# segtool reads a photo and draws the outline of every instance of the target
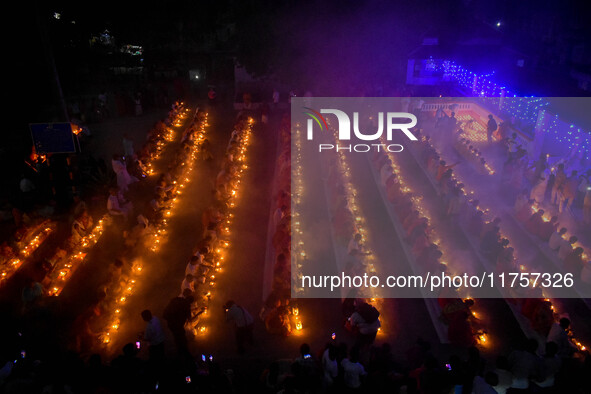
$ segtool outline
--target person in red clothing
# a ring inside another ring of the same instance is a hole
[[[393,173],[387,180],[386,183],[386,187],[387,197],[390,202],[392,202],[396,201],[399,196],[400,196],[401,192],[400,184],[398,179],[397,174]]]
[[[543,218],[544,210],[540,209],[532,215],[531,216],[525,224],[525,227],[527,231],[534,235],[539,233],[539,229],[540,229],[544,222]]]
[[[531,217],[532,208],[532,204],[534,204],[535,200],[531,199],[529,200],[528,200],[527,204],[523,205],[519,211],[515,214],[516,219],[521,222],[524,223]]]
[[[541,225],[538,232],[538,235],[543,241],[548,242],[553,233],[556,231],[559,225],[557,216],[553,216],[548,222],[544,221]]]
[[[446,161],[441,160],[437,169],[437,172],[436,179],[439,183],[442,179],[444,174],[449,170],[458,164],[460,163],[458,162],[457,162],[451,165],[446,165]]]

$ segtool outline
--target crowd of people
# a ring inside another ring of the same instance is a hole
[[[259,314],[260,319],[264,322],[267,331],[275,335],[287,336],[297,329],[293,308],[298,308],[291,298],[292,275],[291,258],[291,236],[292,232],[291,201],[292,194],[291,179],[291,143],[290,122],[287,117],[283,117],[279,129],[279,136],[277,160],[275,174],[274,197],[272,201],[272,214],[270,219],[272,228],[271,242],[271,258],[273,262],[273,277],[271,289]]]

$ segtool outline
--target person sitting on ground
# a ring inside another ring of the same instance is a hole
[[[495,217],[492,221],[487,222],[482,226],[482,230],[480,233],[480,240],[482,241],[485,235],[493,229],[500,226],[501,220],[499,217]]]
[[[82,239],[90,234],[92,230],[92,226],[93,222],[92,218],[87,211],[83,211],[74,221],[72,224],[72,233],[71,242],[72,246],[78,245]]]
[[[459,162],[457,162],[451,165],[447,165],[445,161],[441,160],[437,169],[437,171],[436,180],[441,184],[445,173],[449,170],[459,164]]]
[[[544,212],[544,210],[540,209],[538,211],[531,215],[527,222],[525,224],[525,228],[530,234],[537,235],[544,222],[543,218]]]
[[[187,274],[184,279],[181,285],[181,289],[180,294],[179,296],[183,296],[183,293],[185,289],[189,289],[190,291],[194,293],[196,289],[195,283],[193,275],[189,274]]]
[[[571,323],[569,319],[563,316],[558,323],[554,322],[551,327],[547,337],[547,341],[556,343],[558,348],[556,353],[559,357],[564,358],[569,358],[575,353],[577,349],[570,339],[568,333],[569,328]]]
[[[558,254],[558,257],[562,260],[563,260],[573,251],[573,247],[574,245],[578,240],[579,239],[575,236],[571,236],[568,240],[563,240],[560,247]]]
[[[550,249],[557,251],[561,247],[562,243],[564,240],[564,233],[565,235],[567,231],[568,230],[564,227],[559,230],[560,231],[555,231],[551,236],[548,242]]]
[[[559,225],[558,220],[558,216],[552,216],[550,220],[551,221],[544,221],[541,225],[537,234],[543,241],[548,242],[553,234],[555,233]]]
[[[122,217],[126,222],[131,212],[132,208],[131,202],[127,202],[117,188],[113,188],[115,187],[109,189],[110,194],[107,201],[107,209],[110,215]]]
[[[564,268],[567,273],[572,273],[575,278],[579,278],[584,265],[584,261],[582,256],[584,251],[583,247],[577,247],[571,252],[570,252],[564,260]]]
[[[355,250],[358,254],[367,255],[371,253],[369,252],[365,252],[365,249],[363,244],[362,243],[362,236],[361,234],[356,232],[351,239],[348,246],[348,254],[353,254]]]

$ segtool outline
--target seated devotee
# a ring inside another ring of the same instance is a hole
[[[544,221],[541,225],[538,232],[538,235],[543,241],[548,242],[553,234],[555,233],[557,229],[559,224],[558,221],[558,216],[554,216],[548,221]]]
[[[383,166],[380,171],[380,181],[383,186],[385,186],[388,179],[392,174],[393,176],[393,170],[391,161],[389,160],[386,165]]]
[[[185,289],[189,289],[190,291],[194,293],[196,288],[194,279],[193,275],[189,274],[187,274],[181,284],[181,288],[180,295],[178,296],[183,296],[183,293]]]
[[[444,174],[445,174],[451,169],[460,163],[458,162],[457,162],[451,165],[447,165],[445,161],[441,160],[438,167],[437,166],[437,171],[436,180],[441,184],[444,179]]]
[[[519,212],[516,212],[515,217],[519,222],[525,223],[531,217],[532,213],[532,205],[536,202],[532,199],[530,199],[527,204],[523,205],[523,206]]]
[[[359,233],[354,233],[348,245],[348,254],[354,254],[352,253],[356,252],[359,254],[370,254],[370,252],[366,252],[363,244],[362,243],[362,235]]]
[[[91,216],[89,215],[87,211],[83,211],[74,221],[72,224],[72,237],[71,241],[72,245],[77,245],[82,239],[90,234],[92,230],[93,221]]]
[[[576,247],[573,251],[568,254],[564,260],[564,268],[567,273],[572,273],[576,279],[579,277],[584,266],[584,261],[582,256],[584,251],[583,247]]]
[[[275,302],[274,306],[266,313],[264,321],[267,331],[272,334],[283,336],[288,336],[292,331],[290,319],[290,315],[287,298],[284,303],[279,297]]]
[[[393,202],[397,200],[401,193],[401,188],[399,180],[397,174],[392,174],[388,179],[386,182],[386,189],[387,197],[388,201]]]
[[[402,223],[402,225],[408,236],[412,230],[415,226],[419,224],[421,218],[420,216],[420,212],[417,210],[412,210],[412,212],[406,217]]]
[[[110,215],[117,217],[122,217],[126,222],[133,208],[131,202],[126,201],[122,194],[121,194],[117,188],[110,188],[110,194],[107,201],[107,209]]]
[[[201,260],[202,262],[202,256],[201,258],[197,256],[192,256],[187,265],[185,271],[185,276],[188,275],[192,275],[190,276],[195,277],[199,275],[199,265]]]
[[[564,236],[568,230],[564,227],[559,230],[560,231],[555,231],[550,237],[548,243],[550,249],[557,251],[561,247],[562,243],[564,240]]]
[[[545,211],[541,209],[536,212],[530,216],[530,217],[525,223],[525,227],[528,232],[535,235],[538,234],[539,230],[543,224],[544,222],[543,218],[544,212]]]
[[[568,240],[563,240],[560,246],[558,253],[558,257],[562,260],[564,260],[573,250],[573,246],[578,240],[579,239],[575,236],[571,236]]]
[[[425,218],[424,220],[420,222],[417,226],[415,226],[409,235],[405,240],[411,245],[414,245],[416,240],[420,237],[423,236],[428,237],[428,228],[427,219]]]
[[[558,347],[557,355],[562,358],[568,358],[572,356],[575,352],[577,350],[575,346],[568,336],[568,331],[571,323],[568,318],[562,317],[558,323],[554,322],[552,325],[549,333],[547,339],[548,342],[554,342]]]
[[[492,221],[487,222],[483,225],[482,230],[479,234],[480,238],[481,241],[487,233],[494,228],[499,226],[501,222],[501,220],[499,217],[495,217]]]
[[[503,247],[499,253],[497,257],[496,266],[497,272],[511,272],[514,267],[514,248],[510,247]]]

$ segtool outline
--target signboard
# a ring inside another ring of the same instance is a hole
[[[71,123],[38,123],[34,124],[29,124],[34,145],[37,153],[68,153],[75,152],[74,136]]]

